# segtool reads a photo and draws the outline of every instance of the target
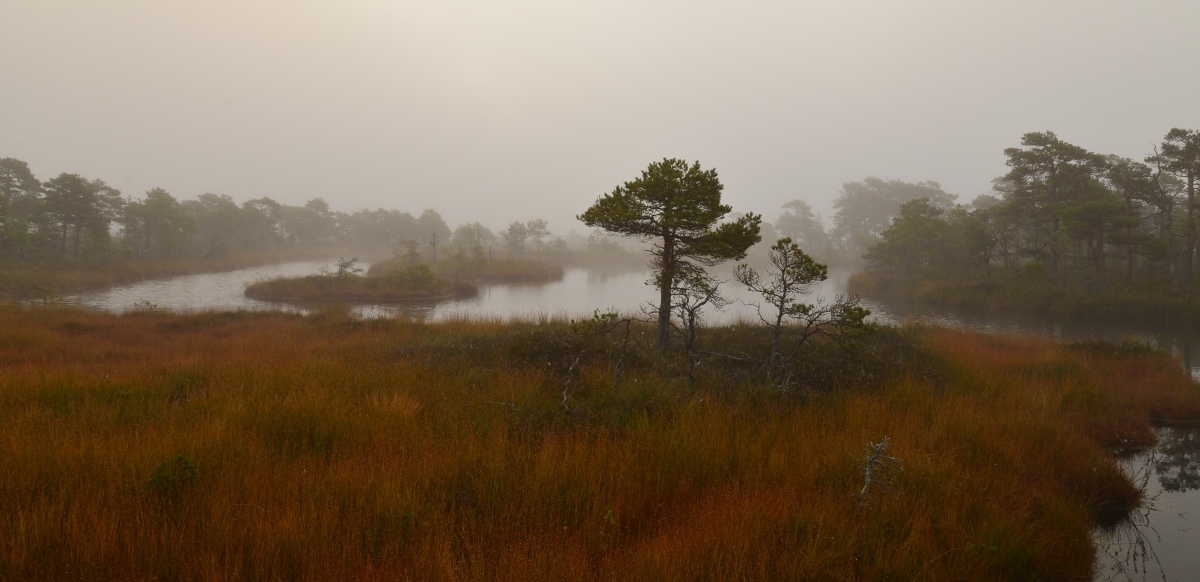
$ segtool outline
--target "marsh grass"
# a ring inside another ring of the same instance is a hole
[[[1088,531],[1110,510],[1136,504],[1138,493],[1116,466],[1108,447],[1147,442],[1149,422],[1200,418],[1200,393],[1174,361],[1159,352],[975,335],[929,328],[885,329],[850,346],[815,343],[801,362],[805,387],[785,394],[765,383],[760,369],[725,357],[704,360],[694,386],[653,351],[653,330],[635,327],[623,385],[614,388],[615,341],[576,335],[567,321],[539,322],[356,320],[333,308],[309,317],[281,313],[99,314],[70,309],[6,306],[0,317],[0,579],[622,579],[1088,579],[1093,562]],[[862,447],[886,436],[904,468],[868,506],[860,503]],[[706,341],[730,352],[749,351],[765,341],[752,326],[711,329]],[[558,402],[568,365],[580,357],[569,412]]]
[[[322,300],[361,302],[392,302],[429,301],[475,295],[477,288],[466,282],[452,281],[436,278],[433,272],[425,265],[417,265],[402,271],[391,272],[386,275],[368,277],[353,275],[317,274],[300,277],[286,277],[263,280],[249,284],[245,290],[245,296],[265,300],[315,301]]]
[[[561,266],[535,260],[510,258],[480,261],[471,259],[457,260],[452,258],[439,261],[431,265],[432,271],[438,278],[451,281],[459,281],[479,283],[537,283],[560,280],[565,272]],[[390,273],[401,272],[412,267],[404,257],[373,263],[367,274],[373,277],[382,277]]]

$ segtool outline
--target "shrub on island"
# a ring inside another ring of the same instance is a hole
[[[428,265],[417,264],[379,276],[360,276],[361,268],[353,268],[353,259],[349,262],[342,260],[337,272],[322,271],[317,274],[294,278],[280,278],[257,282],[248,286],[245,291],[246,296],[257,299],[302,301],[309,300],[339,300],[369,302],[417,301],[439,300],[472,295],[477,291],[474,286],[463,282],[440,280]]]
[[[532,260],[504,259],[491,261],[459,260],[452,258],[434,263],[431,268],[436,276],[443,279],[479,282],[513,283],[526,282],[532,283],[561,280],[564,271],[561,266]],[[412,264],[408,257],[397,257],[371,265],[368,276],[381,276],[410,268]]]

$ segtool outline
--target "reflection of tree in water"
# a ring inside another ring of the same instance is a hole
[[[1161,537],[1151,523],[1151,514],[1156,510],[1155,505],[1158,495],[1144,497],[1139,507],[1133,509],[1126,518],[1111,527],[1098,530],[1097,545],[1102,551],[1097,557],[1095,580],[1110,582],[1121,580],[1148,580],[1152,570],[1158,572],[1164,582],[1168,579],[1153,545],[1162,541]],[[1145,493],[1152,474],[1150,470],[1157,465],[1158,455],[1152,450],[1142,461],[1126,467],[1127,473],[1138,489]]]
[[[1160,442],[1158,446],[1158,457],[1155,464],[1155,471],[1165,492],[1184,492],[1200,489],[1200,431],[1190,430],[1165,429],[1160,432]]]

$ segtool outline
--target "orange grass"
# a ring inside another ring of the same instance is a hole
[[[276,313],[112,315],[10,306],[0,309],[0,579],[363,580],[698,579],[1090,579],[1093,552],[1088,533],[1106,507],[1128,507],[1138,496],[1104,447],[1146,438],[1147,421],[1200,419],[1200,392],[1173,360],[1146,350],[1061,345],[932,329],[884,330],[855,356],[866,372],[843,371],[846,381],[788,396],[754,384],[753,375],[713,363],[696,387],[660,369],[654,356],[633,357],[621,389],[614,388],[608,354],[589,355],[564,413],[560,344],[569,334],[566,323],[356,321],[335,310],[308,317]],[[905,469],[860,504],[862,447],[888,435]],[[195,466],[194,480],[156,482],[155,469],[181,455]],[[724,327],[713,334],[752,333]]]

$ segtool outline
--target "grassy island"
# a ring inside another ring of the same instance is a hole
[[[431,265],[432,272],[440,279],[455,281],[468,281],[476,283],[539,283],[560,280],[563,276],[563,268],[557,265],[531,260],[509,258],[497,260],[456,260],[452,259],[436,262]],[[368,276],[380,276],[408,269],[413,263],[410,257],[391,259],[372,264],[368,272]]]
[[[478,291],[472,284],[459,281],[450,282],[437,277],[427,265],[417,264],[400,271],[394,271],[378,276],[360,276],[361,269],[354,268],[352,261],[341,261],[337,272],[324,272],[302,277],[273,279],[251,283],[245,290],[246,296],[258,299],[290,301],[316,301],[327,300],[361,302],[393,302],[432,301],[473,295]]]
[[[1111,451],[1149,443],[1151,423],[1200,419],[1200,390],[1169,356],[1137,345],[1063,344],[925,328],[881,329],[847,345],[812,342],[792,365],[802,382],[785,392],[764,381],[760,369],[733,358],[706,357],[693,382],[655,350],[655,330],[637,324],[610,337],[569,322],[356,320],[335,307],[310,316],[280,313],[112,314],[10,305],[0,313],[0,579],[491,579],[498,580],[901,579],[906,580],[1091,579],[1091,528],[1137,503],[1139,493],[1116,465]],[[754,355],[770,343],[769,330],[752,325],[703,329],[704,344]],[[864,488],[866,446],[886,439],[891,462]]]

